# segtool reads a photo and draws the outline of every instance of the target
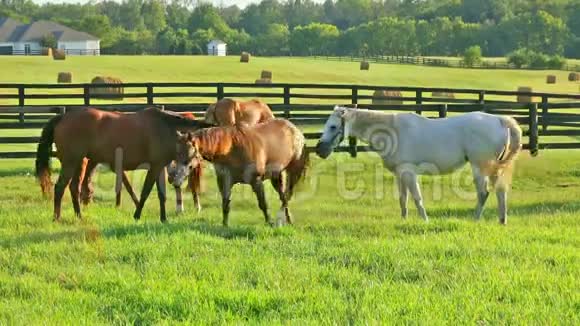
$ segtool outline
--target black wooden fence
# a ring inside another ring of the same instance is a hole
[[[335,104],[354,105],[375,110],[415,112],[433,118],[442,118],[450,115],[474,111],[483,111],[500,115],[511,115],[522,125],[528,138],[525,148],[535,154],[540,149],[571,149],[580,148],[580,95],[485,90],[353,85],[305,84],[195,83],[127,83],[120,85],[64,84],[0,84],[0,145],[9,149],[11,144],[33,144],[38,142],[39,131],[50,117],[74,109],[92,107],[125,112],[134,112],[153,105],[162,106],[167,110],[203,113],[209,104],[224,97],[243,98],[261,98],[269,104],[277,116],[287,118],[306,129],[306,137],[311,140],[320,138],[319,127],[325,122]],[[95,88],[120,87],[132,91],[123,93],[124,102],[111,102],[111,98],[116,100],[120,95],[95,94]],[[382,90],[399,91],[402,96],[382,97],[381,101],[402,101],[403,104],[376,103],[373,93]],[[0,158],[29,158],[35,155],[29,146],[28,151],[0,151]],[[339,149],[355,155],[357,151],[367,151],[366,147],[353,142],[350,147]],[[5,129],[34,129],[25,135],[9,136]],[[528,103],[517,103],[515,97],[530,97]],[[441,93],[454,94],[453,98],[442,97]]]
[[[441,67],[462,68],[487,69],[523,69],[505,61],[484,59],[480,62],[470,65],[466,65],[463,60],[459,59],[439,58],[408,56],[368,56],[364,57],[354,56],[330,56],[319,55],[310,57],[314,59],[333,61],[358,62],[365,61],[372,63],[387,64],[405,64],[429,66]],[[571,71],[580,72],[580,64],[565,63],[557,70]],[[543,68],[525,67],[525,69],[540,70],[547,70],[550,68]]]

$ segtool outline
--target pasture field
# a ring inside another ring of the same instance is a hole
[[[136,223],[131,218],[133,210],[126,194],[122,209],[114,209],[113,181],[111,173],[99,172],[97,180],[96,203],[86,208],[83,221],[75,220],[69,198],[65,195],[63,223],[51,222],[51,201],[43,200],[31,172],[32,161],[2,161],[0,204],[0,322],[9,324],[128,323],[148,324],[159,323],[289,323],[298,324],[378,322],[445,324],[579,324],[580,231],[578,222],[580,190],[578,163],[580,153],[545,152],[535,159],[522,154],[512,193],[508,226],[500,226],[495,215],[496,201],[491,195],[482,222],[472,220],[474,201],[469,168],[449,177],[423,179],[424,200],[432,221],[424,223],[411,205],[409,219],[401,220],[392,178],[372,155],[362,155],[357,161],[339,153],[325,161],[313,158],[310,174],[291,206],[297,224],[275,229],[266,226],[249,187],[235,187],[230,228],[221,227],[221,208],[211,171],[205,176],[207,188],[202,198],[204,209],[200,214],[191,212],[192,200],[186,202],[186,214],[175,216],[173,191],[169,191],[167,225],[159,223],[156,195],[152,193],[141,221]],[[276,197],[268,185],[268,197],[272,213],[279,207]],[[142,173],[131,176],[137,189],[143,180]]]
[[[67,71],[73,73],[73,82],[89,82],[96,75],[108,75],[121,78],[125,82],[253,82],[258,78],[262,69],[273,71],[273,82],[385,85],[511,90],[516,90],[518,86],[530,86],[538,91],[570,93],[579,92],[578,83],[567,82],[568,72],[558,71],[492,70],[445,68],[406,65],[372,64],[370,71],[360,71],[358,62],[330,62],[305,58],[268,58],[252,57],[250,63],[240,63],[238,56],[218,57],[196,56],[129,56],[69,57],[64,61],[54,61],[48,57],[4,57],[0,59],[0,83],[55,83],[58,71]],[[546,84],[546,74],[556,74],[559,82],[554,85]]]
[[[157,195],[152,191],[140,222],[132,221],[133,207],[126,193],[120,210],[114,207],[113,175],[103,167],[96,175],[95,203],[83,209],[84,220],[75,219],[68,192],[63,201],[63,223],[52,223],[52,201],[43,198],[33,176],[34,160],[0,160],[0,324],[317,324],[530,324],[580,325],[580,151],[543,151],[534,159],[525,152],[519,157],[509,202],[508,226],[498,224],[495,197],[491,195],[482,221],[472,220],[475,198],[469,167],[446,177],[422,177],[424,199],[430,222],[421,221],[411,200],[408,220],[401,219],[394,179],[373,154],[360,154],[356,160],[344,154],[334,154],[326,161],[313,156],[308,176],[290,205],[296,225],[273,229],[265,225],[249,186],[234,187],[229,229],[221,227],[221,209],[213,172],[207,168],[201,213],[192,212],[193,200],[186,200],[186,213],[176,216],[173,191],[168,189],[168,224],[159,223]],[[348,83],[500,89],[513,89],[519,85],[531,85],[538,91],[577,92],[578,84],[544,85],[546,72],[469,70],[372,64],[370,72],[359,72],[357,64],[301,59],[252,58],[250,65],[238,64],[238,58],[176,57],[126,57],[68,58],[63,63],[41,58],[0,58],[0,82],[53,82],[58,71],[72,71],[76,81],[85,81],[98,74],[113,74],[128,82],[163,81],[253,81],[262,69],[273,70],[275,82]],[[272,215],[280,206],[267,181],[267,195]],[[129,175],[138,192],[145,178],[141,171]],[[2,136],[38,135],[38,131],[2,131]],[[31,149],[35,146],[3,145],[2,150]]]

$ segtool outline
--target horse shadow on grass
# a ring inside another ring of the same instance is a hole
[[[201,234],[222,238],[227,240],[236,239],[254,240],[258,235],[258,231],[254,227],[246,226],[236,226],[224,227],[206,220],[198,218],[193,220],[170,222],[164,224],[158,223],[154,223],[125,225],[100,228],[93,224],[79,224],[77,229],[71,230],[52,232],[45,232],[41,231],[5,238],[0,241],[0,248],[5,248],[22,247],[27,245],[65,241],[81,241],[94,242],[100,239],[116,239],[142,235],[170,235],[188,232],[197,232]]]

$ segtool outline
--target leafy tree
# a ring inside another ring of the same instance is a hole
[[[463,62],[466,66],[471,67],[482,62],[482,54],[481,47],[477,45],[469,47],[465,50],[463,58]]]
[[[80,30],[84,31],[101,39],[101,46],[105,48],[109,47],[113,44],[115,40],[115,36],[112,32],[112,27],[108,16],[95,14],[86,16],[81,20],[80,25]]]
[[[290,33],[288,27],[288,26],[280,24],[272,24],[267,27],[265,32],[260,34],[256,36],[253,48],[254,48],[253,53],[260,55],[264,55],[271,56],[283,54],[288,54],[289,50],[289,45],[288,45]]]
[[[334,52],[339,35],[339,32],[336,26],[328,24],[313,23],[306,26],[299,26],[294,29],[290,35],[290,50],[293,55],[330,54]]]
[[[244,9],[241,14],[239,23],[239,27],[251,35],[256,35],[266,30],[268,25],[276,23],[286,23],[284,17],[283,8],[277,0],[264,0],[258,4],[251,4]]]
[[[154,34],[156,34],[165,29],[167,25],[165,9],[163,5],[160,0],[147,0],[142,7],[142,14],[145,26],[149,30]]]
[[[43,36],[40,41],[40,45],[45,48],[57,48],[57,40],[55,36],[52,33],[48,33]]]
[[[225,38],[230,32],[230,28],[219,14],[216,8],[209,4],[202,4],[196,7],[189,18],[188,27],[189,32],[193,34],[200,30],[212,30],[211,35],[218,38]]]

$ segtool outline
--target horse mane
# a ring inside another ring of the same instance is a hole
[[[206,128],[212,126],[201,120],[193,120],[173,112],[169,111],[164,111],[154,107],[143,110],[144,112],[152,114],[172,127],[177,128]]]

